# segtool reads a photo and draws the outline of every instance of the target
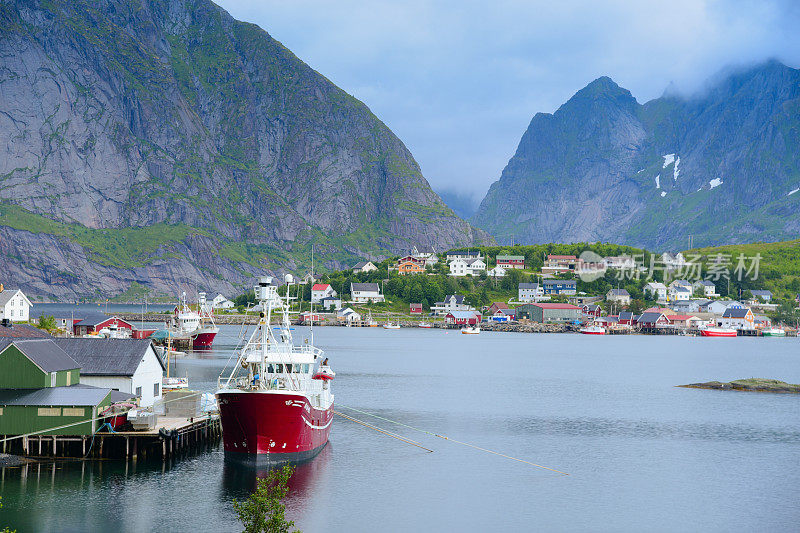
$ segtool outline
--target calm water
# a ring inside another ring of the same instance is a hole
[[[64,316],[68,317],[72,312],[77,319],[82,315],[89,313],[105,312],[112,313],[141,313],[145,310],[145,306],[141,304],[116,304],[112,303],[102,304],[76,304],[54,303],[35,303],[31,310],[31,317],[38,317],[44,315]],[[149,312],[162,312],[171,311],[176,304],[147,304],[146,310]]]
[[[800,396],[675,389],[675,384],[765,376],[800,383],[800,341],[796,339],[714,339],[671,337],[605,337],[495,333],[467,336],[442,331],[316,328],[316,343],[325,349],[336,372],[336,404],[355,407],[570,473],[567,477],[359,415],[354,415],[418,441],[436,452],[428,453],[340,418],[335,419],[330,445],[314,460],[297,468],[288,502],[289,516],[305,531],[432,530],[672,530],[798,530],[800,503]],[[95,463],[35,467],[23,475],[20,469],[5,469],[0,486],[5,507],[0,524],[9,523],[21,531],[239,531],[230,501],[246,496],[261,472],[225,465],[220,448],[166,465]],[[194,388],[212,391],[239,329],[226,326],[214,352],[179,360],[179,374],[187,373]],[[295,335],[301,338],[308,333],[299,327]]]

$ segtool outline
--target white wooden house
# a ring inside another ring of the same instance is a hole
[[[376,303],[385,301],[384,296],[381,294],[379,285],[376,283],[351,283],[351,298],[354,303],[363,303],[372,302]]]
[[[331,296],[336,296],[337,294],[330,284],[323,284],[319,283],[312,286],[311,295],[311,303],[320,303],[324,299]]]
[[[7,319],[13,322],[27,322],[30,318],[30,310],[33,305],[24,293],[19,289],[5,289],[0,284],[0,320]]]

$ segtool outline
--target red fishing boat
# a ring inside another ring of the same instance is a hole
[[[331,391],[331,382],[335,375],[328,365],[321,350],[313,346],[313,330],[311,342],[294,346],[289,318],[289,289],[285,298],[280,297],[271,277],[262,277],[254,290],[263,310],[256,329],[239,353],[236,364],[227,377],[220,376],[219,389],[216,393],[223,429],[223,441],[226,459],[239,462],[276,464],[310,459],[322,450],[327,443],[334,412],[334,397]],[[280,325],[274,328],[270,325],[273,313],[280,315]],[[286,281],[289,286],[295,284],[292,275],[286,275]]]
[[[736,329],[719,327],[710,326],[700,329],[701,336],[708,337],[735,337],[738,335]]]

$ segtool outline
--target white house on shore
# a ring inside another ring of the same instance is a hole
[[[319,283],[312,286],[311,295],[311,303],[320,303],[322,300],[331,296],[337,296],[337,294],[330,284],[323,284]]]
[[[365,262],[360,262],[354,265],[352,269],[353,273],[366,273],[378,270],[378,269],[370,260]]]
[[[443,316],[451,312],[458,311],[474,311],[474,308],[469,305],[465,300],[464,295],[452,294],[454,295],[447,295],[442,302],[437,302],[431,307],[431,311],[438,316]]]
[[[25,294],[19,289],[5,289],[0,283],[0,320],[7,319],[13,322],[27,322],[30,318],[30,310],[32,304]]]
[[[716,285],[712,282],[708,280],[703,280],[695,282],[694,286],[694,290],[698,292],[702,291],[701,295],[706,298],[714,298],[719,296],[716,292]]]
[[[385,301],[384,296],[380,293],[380,289],[378,283],[351,283],[351,298],[354,303],[364,303],[371,302],[376,303]]]
[[[535,302],[543,298],[544,294],[543,289],[538,283],[518,283],[518,301],[523,302]]]
[[[80,365],[80,383],[110,389],[132,394],[139,398],[141,406],[148,407],[162,399],[162,380],[165,369],[164,363],[155,351],[149,340],[127,339],[56,338],[52,341]]]
[[[221,294],[218,294],[211,302],[211,307],[213,310],[220,309],[231,309],[235,306],[234,302],[230,300]]]
[[[644,289],[644,293],[649,295],[654,298],[658,301],[665,302],[667,301],[667,287],[663,283],[657,282],[650,282],[645,285]]]
[[[477,276],[486,271],[486,263],[480,258],[463,259],[459,258],[454,260],[449,263],[450,276],[467,276],[465,275]]]

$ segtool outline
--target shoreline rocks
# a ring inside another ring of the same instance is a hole
[[[758,378],[751,378],[728,382],[710,381],[711,382],[689,384],[685,385],[678,385],[678,387],[687,388],[744,391],[757,392],[786,393],[800,393],[800,384],[790,384],[779,380]]]

